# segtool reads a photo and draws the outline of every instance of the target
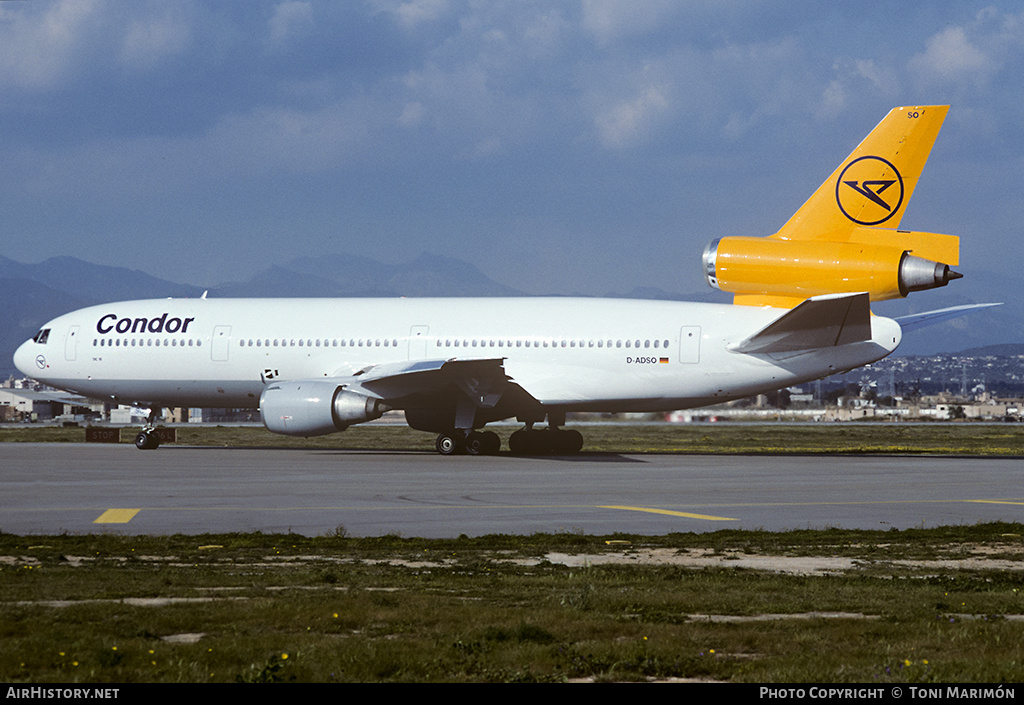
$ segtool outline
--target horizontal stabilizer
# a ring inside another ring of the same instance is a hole
[[[752,336],[737,344],[728,346],[729,351],[741,353],[779,353],[837,346],[872,339],[868,293],[816,296],[806,300]]]
[[[894,319],[904,332],[938,323],[981,309],[1001,305],[1001,303],[991,303],[955,306],[938,310],[903,316]]]

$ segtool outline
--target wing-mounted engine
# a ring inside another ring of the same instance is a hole
[[[268,430],[279,434],[308,437],[329,434],[344,430],[351,425],[377,419],[390,409],[382,400],[349,390],[337,380],[300,380],[272,383],[265,388],[260,399],[260,412],[263,423]]]

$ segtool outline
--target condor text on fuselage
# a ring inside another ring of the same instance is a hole
[[[189,324],[196,319],[192,317],[181,318],[175,317],[168,318],[169,313],[165,312],[158,316],[148,319],[144,317],[132,318],[119,318],[117,314],[111,313],[102,316],[96,324],[97,333],[104,335],[114,332],[121,334],[149,333],[153,334],[166,333],[187,333]]]

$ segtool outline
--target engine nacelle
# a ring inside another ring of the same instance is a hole
[[[269,384],[262,393],[260,400],[261,419],[268,430],[279,434],[308,437],[328,434],[344,430],[351,425],[377,419],[390,408],[380,400],[347,390],[335,381],[325,380],[301,380]]]
[[[712,287],[743,296],[782,297],[801,299],[824,294],[868,292],[872,301],[904,297],[910,292],[940,287],[961,276],[947,265],[914,255],[896,237],[894,245],[852,241],[840,242],[744,237],[726,237],[710,242],[703,252],[704,275]]]

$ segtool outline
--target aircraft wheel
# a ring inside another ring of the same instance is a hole
[[[142,431],[137,435],[134,442],[137,449],[142,450],[148,450],[157,448],[159,445],[159,437],[154,433]]]
[[[522,429],[513,433],[509,440],[509,448],[514,455],[573,455],[579,453],[583,446],[584,440],[582,434],[575,430],[548,429],[527,431]]]
[[[570,454],[576,454],[580,452],[583,446],[584,440],[582,435],[579,431],[573,430],[563,431],[561,442],[561,448],[566,452]]]
[[[513,433],[509,440],[510,451],[517,455],[544,455],[549,454],[554,450],[553,433],[547,430],[522,430]]]
[[[465,442],[465,451],[472,455],[495,455],[499,452],[501,443],[500,438],[496,433],[489,431],[482,432],[472,431],[467,436]]]
[[[467,436],[465,444],[465,449],[468,454],[473,455],[478,455],[483,454],[484,445],[483,434],[472,430]]]
[[[527,453],[528,441],[526,437],[527,435],[527,431],[521,429],[511,434],[508,441],[509,449],[513,455],[523,455]]]
[[[456,437],[452,434],[443,433],[438,435],[436,442],[436,448],[439,453],[443,455],[452,455],[458,453],[461,445]]]
[[[500,437],[495,433],[491,431],[487,431],[480,434],[483,438],[483,453],[489,455],[496,455],[500,451],[501,443]]]

